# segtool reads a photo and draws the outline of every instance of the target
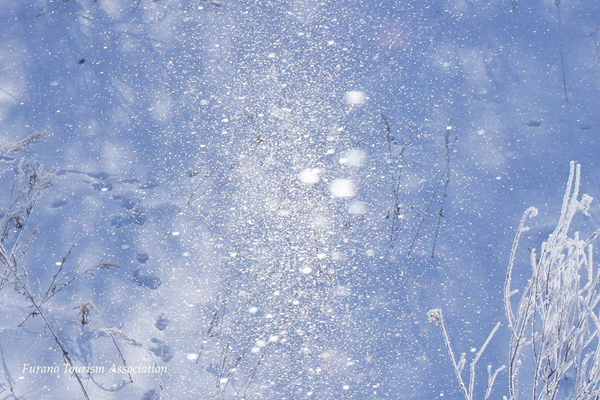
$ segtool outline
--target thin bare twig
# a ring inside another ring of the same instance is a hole
[[[146,354],[152,362],[157,372],[159,383],[160,399],[164,399],[164,385],[162,377],[161,369],[155,359],[150,350],[149,350],[140,342],[125,333],[119,329],[115,328],[107,328],[99,331],[108,335],[112,338],[119,337],[128,344],[134,347],[138,347],[145,351]]]
[[[447,196],[449,183],[450,183],[450,164],[457,140],[456,134],[451,141],[450,138],[452,128],[449,124],[453,121],[451,119],[446,125],[444,134],[445,152],[445,167],[435,187],[432,195],[424,211],[416,231],[409,247],[407,255],[410,257],[425,221],[435,200],[438,196],[438,192],[443,183],[444,185],[440,206],[437,214],[438,216],[436,224],[435,234],[432,249],[431,258],[434,257],[441,224],[441,218],[443,217],[444,207]]]
[[[557,24],[559,47],[559,54],[561,71],[565,100],[568,100],[567,87],[566,81],[564,60],[563,53],[563,41],[562,28],[561,7],[560,9],[561,0],[553,0],[556,7],[557,19]]]
[[[441,222],[443,215],[445,202],[447,197],[449,182],[450,184],[450,165],[452,153],[455,147],[457,137],[458,136],[454,135],[454,139],[450,143],[450,134],[452,129],[451,125],[446,127],[445,139],[446,159],[444,187],[436,225],[436,227],[432,249],[431,258],[434,258],[437,241],[438,239]]]
[[[408,142],[404,142],[399,153],[397,162],[393,164],[392,158],[392,141],[396,141],[392,137],[390,124],[385,114],[381,113],[381,117],[384,122],[386,140],[388,147],[389,160],[393,165],[393,168],[398,170],[397,173],[393,172],[392,177],[394,184],[393,194],[394,202],[393,208],[391,212],[391,220],[392,220],[389,238],[389,245],[384,258],[387,258],[393,249],[396,241],[400,223],[400,207],[400,189],[404,164],[404,155],[406,148],[411,144]],[[390,214],[389,210],[386,219],[390,218]]]

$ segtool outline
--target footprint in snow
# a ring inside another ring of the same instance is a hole
[[[143,264],[147,262],[149,259],[149,255],[145,252],[140,252],[138,253],[137,254],[137,260],[138,262]]]
[[[119,195],[114,195],[113,198],[115,200],[120,201],[122,207],[127,210],[132,210],[139,201],[138,199],[127,197],[129,196]]]
[[[151,338],[151,342],[155,345],[149,349],[149,350],[157,356],[161,358],[165,362],[169,362],[173,357],[173,353],[169,345],[161,340],[156,338]]]
[[[150,274],[145,274],[140,271],[140,269],[136,269],[132,274],[133,280],[138,286],[154,290],[160,287],[162,283],[160,278]]]
[[[160,400],[161,397],[159,393],[154,389],[148,391],[142,396],[141,400]]]
[[[147,220],[147,216],[145,212],[139,209],[133,209],[132,212],[131,217],[134,223],[141,226],[144,225]]]
[[[126,226],[131,225],[132,221],[131,217],[127,216],[116,216],[111,219],[110,223],[113,227],[117,228],[121,228]]]
[[[110,176],[109,173],[100,171],[102,172],[98,172],[84,173],[90,177],[100,180],[104,181],[108,179],[109,179]]]
[[[152,182],[146,182],[139,186],[139,189],[152,189],[158,186],[156,183]]]
[[[100,183],[96,183],[92,184],[92,185],[94,189],[103,192],[113,191],[113,186],[111,183],[107,182],[98,182]]]
[[[137,209],[133,209],[130,215],[127,216],[119,215],[112,218],[110,223],[113,227],[118,228],[124,227],[130,225],[134,223],[141,226],[145,224],[147,220],[147,216],[145,212],[141,210]]]
[[[162,331],[166,329],[169,323],[170,322],[168,318],[167,319],[164,313],[157,317],[157,318],[155,322],[155,326],[158,330]]]
[[[64,206],[68,204],[68,201],[63,199],[58,199],[51,203],[50,207],[53,208],[59,208]]]

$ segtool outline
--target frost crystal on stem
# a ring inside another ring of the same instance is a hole
[[[598,314],[600,299],[600,274],[593,264],[593,247],[590,241],[597,236],[598,231],[585,241],[581,239],[579,233],[569,234],[574,217],[579,213],[587,215],[592,198],[584,194],[579,200],[580,174],[580,165],[571,162],[570,174],[559,220],[554,231],[541,246],[539,253],[533,249],[530,259],[532,275],[518,302],[513,302],[512,297],[518,292],[510,289],[515,267],[515,256],[522,232],[526,231],[526,221],[538,213],[533,209],[529,209],[523,218],[513,246],[505,289],[505,304],[511,335],[509,354],[509,393],[511,399],[518,399],[523,392],[519,388],[530,390],[532,399],[553,399],[565,397],[575,399],[597,399],[600,394],[600,353],[597,340],[600,329]],[[566,389],[563,384],[567,379],[572,380],[574,387]]]
[[[569,177],[559,220],[553,232],[538,251],[532,249],[530,258],[531,276],[523,289],[513,289],[512,285],[517,267],[517,254],[522,235],[529,230],[526,222],[539,214],[534,207],[526,210],[518,228],[512,248],[504,288],[504,299],[510,337],[508,356],[508,399],[528,398],[535,400],[573,399],[582,400],[597,400],[600,396],[600,305],[600,271],[594,267],[592,242],[600,233],[599,229],[584,241],[578,232],[570,235],[570,228],[578,212],[588,216],[592,198],[586,195],[579,196],[580,180],[580,165],[571,162]],[[446,347],[462,392],[466,400],[474,399],[475,366],[500,324],[495,327],[471,364],[468,387],[463,378],[466,361],[464,353],[457,362],[440,308],[428,312],[429,320],[440,325]],[[489,398],[497,377],[506,367],[502,367],[493,372],[488,366],[488,386],[484,399]],[[519,293],[521,298],[513,299]]]

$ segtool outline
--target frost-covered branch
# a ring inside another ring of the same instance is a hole
[[[41,199],[53,185],[55,170],[47,171],[33,159],[25,159],[15,160],[16,156],[41,139],[42,133],[38,132],[20,141],[8,144],[0,149],[0,164],[14,163],[15,176],[4,192],[6,204],[0,220],[0,263],[5,269],[0,274],[0,290],[10,286],[26,300],[31,310],[18,326],[21,327],[31,316],[39,316],[43,323],[44,329],[60,350],[64,362],[72,368],[76,367],[77,357],[71,354],[65,340],[61,338],[60,329],[55,327],[45,303],[77,279],[93,275],[96,271],[109,269],[118,266],[109,262],[102,262],[85,269],[80,269],[81,262],[69,270],[64,269],[78,241],[72,244],[53,274],[45,292],[39,294],[36,288],[42,285],[28,270],[24,261],[26,256],[32,251],[37,232],[35,228],[30,228],[32,217],[34,210]],[[74,369],[72,376],[76,379],[84,398],[89,399],[88,390],[81,375]],[[89,311],[80,311],[83,325]]]
[[[30,146],[40,141],[44,133],[42,132],[37,132],[19,141],[10,143],[0,148],[0,159],[14,156],[17,153],[26,151]]]
[[[570,172],[559,220],[554,231],[541,246],[539,254],[535,249],[531,251],[530,259],[531,277],[522,289],[513,289],[513,279],[517,271],[517,253],[523,234],[528,231],[527,221],[537,215],[536,208],[528,208],[519,225],[510,255],[504,290],[504,299],[510,335],[508,367],[508,392],[510,400],[517,400],[525,394],[532,400],[552,400],[560,398],[583,400],[598,400],[600,392],[600,270],[594,266],[592,241],[600,234],[600,229],[584,240],[579,233],[569,234],[576,214],[588,215],[592,197],[579,194],[581,172],[579,164],[571,163]],[[429,319],[440,324],[446,345],[462,392],[467,400],[473,399],[475,365],[499,326],[495,328],[471,364],[469,386],[462,380],[465,364],[464,355],[457,362],[444,322],[441,310],[429,311]],[[492,389],[503,367],[493,372],[488,368],[488,389],[485,399],[489,398]],[[567,389],[563,383],[568,379],[572,381],[571,388]],[[520,293],[518,301],[513,298]]]
[[[513,277],[515,255],[522,233],[528,230],[525,224],[527,219],[536,215],[535,209],[530,209],[525,213],[514,243],[508,270],[505,291],[506,312],[511,328],[509,375],[509,391],[511,400],[519,398],[521,381],[525,381],[531,391],[533,399],[554,399],[567,393],[561,385],[568,375],[574,375],[575,387],[570,398],[595,400],[600,393],[600,352],[597,344],[600,327],[597,323],[600,299],[600,274],[593,264],[593,247],[590,242],[597,234],[586,240],[581,239],[579,233],[569,234],[574,217],[580,213],[587,215],[592,199],[585,194],[579,198],[580,176],[580,166],[571,162],[571,169],[559,220],[554,231],[542,245],[539,254],[533,249],[530,259],[532,276],[522,293],[515,312],[511,298],[516,292],[509,288]],[[520,367],[528,357],[527,348],[532,352],[532,367],[527,369]]]
[[[454,372],[461,390],[466,400],[474,400],[476,376],[476,366],[489,344],[501,325],[499,322],[494,327],[481,347],[471,362],[469,369],[469,379],[468,388],[463,376],[466,365],[466,353],[462,353],[460,359],[456,359],[455,355],[447,329],[444,321],[442,309],[435,309],[428,312],[428,317],[430,321],[439,325],[443,334],[444,342],[453,366]],[[488,373],[488,384],[486,390],[484,399],[487,400],[490,398],[498,374],[503,371],[506,367],[502,366],[492,372],[492,365],[487,367]]]

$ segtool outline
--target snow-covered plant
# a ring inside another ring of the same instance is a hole
[[[66,365],[75,368],[77,361],[76,356],[72,355],[65,341],[61,336],[60,331],[52,321],[46,303],[76,280],[91,276],[98,271],[115,268],[119,266],[110,262],[101,262],[87,268],[80,268],[81,262],[72,268],[67,268],[67,264],[76,245],[76,240],[56,267],[45,291],[40,289],[43,284],[35,275],[29,272],[24,258],[32,251],[36,235],[36,229],[30,229],[33,212],[41,199],[52,186],[55,175],[55,170],[47,171],[33,159],[22,159],[17,162],[17,156],[41,139],[42,133],[35,133],[25,139],[0,147],[0,166],[4,165],[9,167],[0,171],[0,176],[14,169],[15,177],[11,180],[7,179],[8,185],[2,193],[7,205],[0,210],[0,291],[11,288],[24,297],[28,305],[27,312],[21,322],[15,321],[15,325],[22,327],[28,320],[39,317],[43,323],[44,329],[59,348]],[[73,375],[78,383],[84,398],[89,399],[83,376],[75,371]],[[80,307],[81,325],[87,324],[90,309]]]
[[[508,399],[515,400],[522,398],[547,400],[564,398],[582,400],[600,399],[600,305],[600,271],[594,267],[592,240],[600,234],[600,230],[583,240],[578,233],[569,234],[574,217],[579,213],[587,215],[592,199],[588,195],[579,196],[580,178],[580,165],[571,162],[570,174],[559,220],[554,231],[541,246],[540,251],[532,250],[530,258],[531,276],[523,290],[513,289],[512,284],[516,269],[517,249],[524,233],[528,231],[527,221],[538,214],[536,208],[528,208],[521,221],[512,248],[504,290],[504,298],[510,336],[508,359]],[[456,361],[442,315],[441,310],[431,310],[428,319],[441,325],[444,340],[462,391],[466,399],[473,399],[476,362],[499,326],[494,329],[472,363],[469,387],[464,383],[462,375],[466,362],[464,355]],[[488,399],[491,388],[489,384],[484,398]],[[490,379],[491,387],[496,379]]]
[[[18,263],[27,253],[31,246],[34,234],[26,238],[25,233],[32,211],[42,197],[52,185],[52,180],[54,176],[54,171],[47,172],[33,160],[22,160],[17,163],[14,156],[27,150],[29,146],[39,141],[43,133],[36,133],[20,141],[11,143],[0,148],[0,166],[5,165],[17,164],[14,169],[16,173],[14,180],[2,191],[6,198],[7,204],[6,208],[1,210],[2,217],[0,221],[0,265],[5,268],[0,278],[0,290],[13,280],[10,279],[22,275],[26,278],[27,271]],[[0,176],[9,171],[10,169],[0,170]]]
[[[435,309],[428,312],[429,321],[434,323],[439,324],[444,338],[444,342],[451,360],[455,374],[461,390],[466,400],[473,400],[475,391],[476,369],[477,364],[497,331],[502,324],[497,323],[473,359],[470,364],[468,386],[463,377],[467,362],[466,357],[466,353],[462,353],[460,359],[456,359],[445,323],[443,317],[443,313],[441,309]],[[484,398],[484,400],[489,400],[497,378],[500,372],[504,371],[506,367],[502,366],[493,370],[490,364],[487,368],[488,376],[488,382]]]
[[[532,249],[530,260],[532,277],[522,291],[512,289],[511,285],[515,267],[516,254],[522,234],[528,230],[527,220],[537,215],[537,210],[533,208],[528,209],[521,220],[511,253],[504,293],[506,312],[511,335],[509,354],[509,394],[511,399],[518,399],[521,393],[519,387],[523,380],[531,390],[531,399],[554,399],[566,396],[575,399],[597,399],[600,394],[600,348],[597,343],[600,330],[600,321],[598,317],[600,298],[600,273],[593,263],[593,248],[591,241],[598,235],[598,231],[584,241],[577,232],[570,236],[569,231],[575,216],[579,213],[587,215],[592,198],[584,194],[579,200],[580,166],[572,162],[570,174],[559,221],[554,231],[542,245],[539,253]],[[574,387],[567,393],[562,384],[567,378],[573,380]],[[513,297],[521,292],[519,302],[513,302]],[[525,368],[524,362],[529,356],[532,363]]]

